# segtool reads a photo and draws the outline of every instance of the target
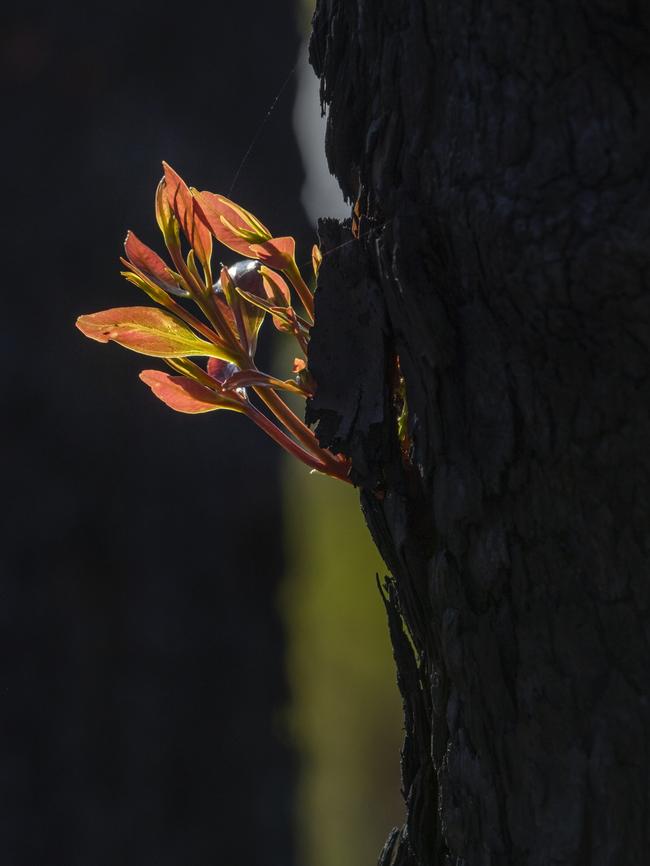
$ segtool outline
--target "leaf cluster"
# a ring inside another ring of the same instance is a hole
[[[276,237],[252,213],[223,196],[189,187],[170,165],[163,163],[164,173],[155,194],[156,219],[169,256],[169,264],[129,230],[125,239],[124,276],[159,306],[119,307],[78,317],[76,325],[85,336],[102,343],[111,341],[138,353],[164,359],[174,374],[158,370],[142,370],[140,377],[156,396],[174,410],[194,415],[224,409],[244,413],[270,437],[312,469],[348,481],[349,461],[320,447],[312,430],[297,417],[278,392],[289,392],[306,398],[312,395],[316,387],[307,367],[306,357],[314,312],[313,295],[296,262],[294,238]],[[259,332],[268,315],[277,330],[296,340],[298,352],[290,378],[277,377],[256,367],[255,358]],[[221,266],[215,282],[213,269],[214,240],[246,258],[229,267]],[[316,277],[322,256],[315,245],[312,251],[312,267]],[[188,302],[198,308],[198,316],[188,308]],[[300,312],[294,307],[294,294],[300,305]],[[252,401],[253,394],[261,407]]]

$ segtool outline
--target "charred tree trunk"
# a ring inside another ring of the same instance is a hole
[[[386,600],[405,710],[403,784],[407,824],[389,837],[381,864],[527,864],[643,864],[650,860],[648,555],[650,448],[649,392],[650,14],[644,4],[551,0],[530,4],[449,0],[318,0],[310,53],[329,111],[328,160],[359,217],[351,228],[326,220],[320,228],[325,251],[309,362],[320,388],[308,411],[323,444],[351,455],[368,524],[390,570]],[[396,357],[405,381],[410,442],[398,439],[396,417],[401,402]]]

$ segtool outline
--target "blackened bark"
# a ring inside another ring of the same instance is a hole
[[[329,109],[327,150],[330,165],[361,216],[356,239],[323,225],[324,257],[309,361],[320,387],[310,418],[321,419],[323,441],[352,456],[368,524],[391,572],[385,597],[405,708],[403,783],[408,815],[405,827],[392,833],[381,856],[382,864],[643,864],[650,858],[648,648],[649,415],[650,11],[636,2],[506,4],[493,0],[318,0],[310,55]],[[404,461],[397,446],[394,356],[405,376],[411,443],[410,460]]]

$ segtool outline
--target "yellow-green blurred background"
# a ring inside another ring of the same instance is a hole
[[[375,581],[375,573],[382,574],[383,565],[372,544],[360,512],[357,492],[331,479],[311,476],[288,461],[285,467],[285,508],[290,565],[280,600],[288,634],[288,663],[290,693],[289,724],[299,752],[299,775],[296,812],[299,860],[304,866],[355,866],[374,863],[390,828],[401,822],[402,806],[399,791],[399,752],[401,740],[401,713],[383,606]]]

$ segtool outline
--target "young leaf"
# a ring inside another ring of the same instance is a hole
[[[194,196],[207,224],[214,235],[225,246],[250,258],[257,258],[250,250],[251,243],[263,243],[271,239],[271,235],[267,228],[250,213],[223,196],[204,191],[202,192],[194,191]]]
[[[158,370],[145,370],[140,373],[140,379],[150,387],[155,396],[171,408],[177,411],[189,414],[198,414],[223,409],[244,412],[245,408],[240,400],[220,395],[195,381],[181,376],[174,376]]]
[[[317,245],[313,245],[312,250],[312,266],[315,278],[317,278],[322,262],[322,254],[320,249]]]
[[[236,319],[240,325],[242,342],[247,348],[249,357],[253,357],[255,353],[259,331],[265,316],[265,311],[257,306],[241,303],[236,284],[231,275],[231,271],[236,272],[235,268],[229,269],[223,267],[221,273],[220,281],[226,297],[234,311]],[[252,270],[242,275],[238,280],[250,289],[250,293],[256,296],[264,293],[264,289],[262,279],[257,270]]]
[[[169,295],[156,283],[149,277],[144,275],[136,266],[131,264],[128,260],[121,258],[120,260],[129,270],[121,272],[121,275],[128,281],[143,291],[153,300],[160,304],[169,308],[175,303]]]
[[[167,163],[163,162],[166,183],[165,192],[169,205],[177,218],[190,245],[204,268],[206,274],[210,274],[210,263],[212,252],[212,237],[210,231],[198,209],[196,202],[189,189],[182,179]]]
[[[266,295],[270,302],[275,306],[290,306],[290,289],[283,277],[279,274],[263,265],[259,270],[263,283]]]
[[[208,341],[220,345],[218,335],[200,320],[179,304],[155,283],[135,266],[124,259],[119,260],[132,270],[121,272],[127,280],[142,290],[151,298],[175,314],[198,333],[205,337]],[[232,331],[235,332],[234,319],[230,310],[224,299],[215,295],[215,301],[229,325],[232,325]],[[236,360],[235,356],[232,351],[228,350],[229,360]],[[220,353],[220,357],[226,357],[226,351],[224,346],[224,352]]]
[[[218,284],[214,288],[213,294],[215,302],[225,320],[228,324],[232,332],[236,335],[238,330],[233,311],[227,301],[224,292]]]
[[[124,247],[129,262],[166,292],[186,297],[189,293],[184,289],[161,257],[142,242],[137,237],[132,231],[127,231]]]
[[[180,241],[179,224],[170,207],[166,192],[166,183],[164,175],[157,186],[155,198],[155,208],[156,218],[159,228],[163,235],[166,247],[172,255],[180,253]]]
[[[202,281],[196,264],[196,258],[194,249],[191,249],[188,253],[186,262],[187,268],[189,272],[197,283],[201,285]]]
[[[266,295],[269,301],[274,306],[271,308],[284,309],[290,307],[290,290],[285,280],[277,273],[262,265],[260,270]],[[272,313],[272,320],[275,327],[280,331],[292,331],[293,327],[286,327],[290,323],[288,318],[283,318]]]
[[[267,300],[248,292],[237,289],[238,293],[251,304],[259,307],[269,313],[273,318],[274,323],[278,329],[283,332],[294,333],[296,336],[307,337],[309,333],[309,328],[304,320],[297,316],[292,307],[276,306]]]
[[[150,356],[164,357],[210,356],[230,358],[227,352],[222,352],[219,347],[198,338],[194,332],[177,317],[165,311],[149,307],[127,307],[113,309],[79,317],[77,325],[84,335],[99,342],[105,343],[111,340],[133,351]]]
[[[280,237],[278,238],[273,238],[261,243],[253,243],[249,245],[250,253],[253,257],[257,258],[270,268],[274,268],[278,270],[284,270],[290,267],[294,260],[295,254],[295,241],[293,237]]]

